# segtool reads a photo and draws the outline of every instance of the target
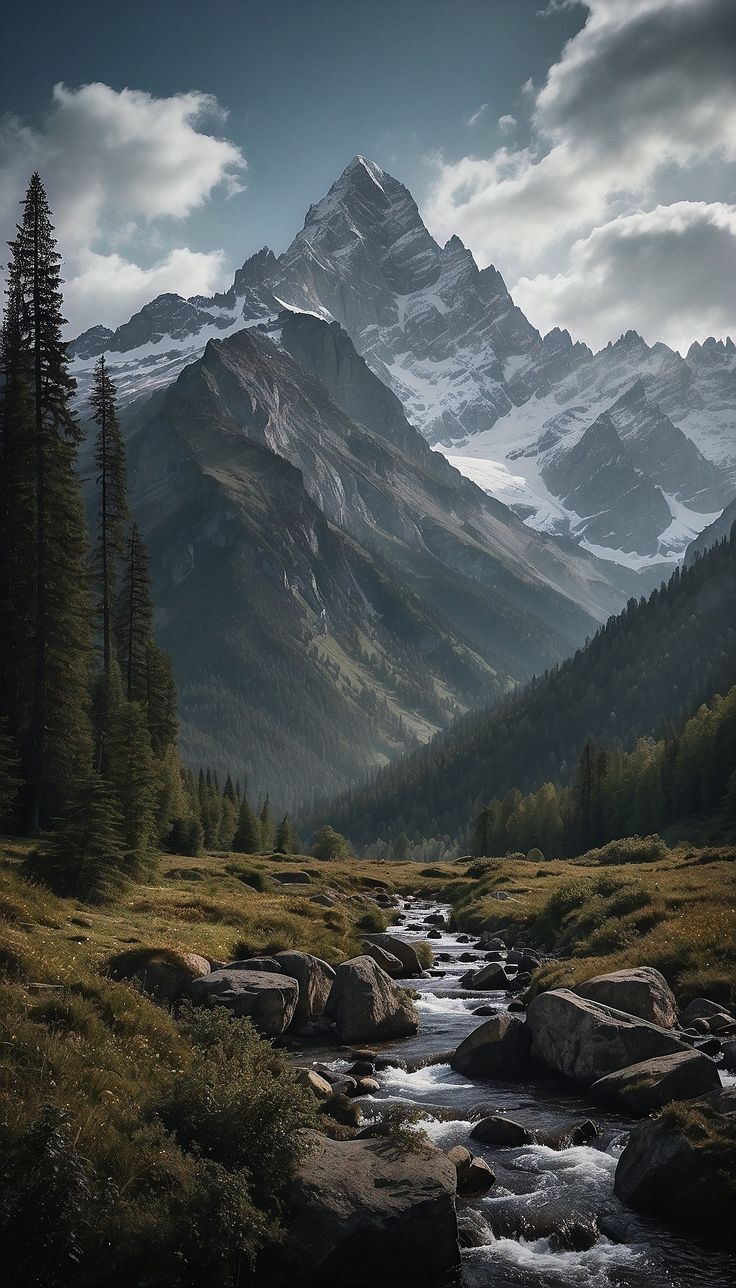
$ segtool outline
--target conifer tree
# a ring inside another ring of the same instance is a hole
[[[274,844],[274,852],[284,854],[292,854],[298,852],[299,844],[298,838],[289,818],[288,814],[285,814],[276,829]]]
[[[267,793],[263,802],[260,814],[260,848],[265,852],[271,851],[274,843],[273,822],[271,810],[269,793]]]
[[[12,740],[6,731],[6,724],[5,720],[0,720],[0,825],[4,826],[10,823],[20,784],[18,759]]]
[[[147,707],[149,693],[149,671],[150,649],[153,636],[153,608],[150,592],[150,580],[147,551],[137,524],[133,522],[126,545],[119,626],[121,667],[125,695],[129,701],[137,701]]]
[[[11,622],[0,649],[10,686],[6,693],[10,726],[20,751],[29,828],[37,832],[62,797],[68,784],[88,767],[91,755],[89,703],[92,650],[92,617],[86,567],[87,551],[83,509],[75,462],[81,433],[70,403],[76,385],[69,374],[63,326],[60,266],[47,198],[38,173],[33,175],[23,204],[23,215],[11,248],[3,347],[4,377],[2,452],[2,539],[11,546],[3,556],[2,608]],[[18,580],[8,580],[7,571],[19,573]]]
[[[94,902],[103,902],[115,897],[125,884],[128,872],[121,820],[110,786],[96,773],[92,773],[71,786],[61,815],[54,823],[48,842],[42,851],[29,856],[28,865],[30,875],[47,883],[59,893]]]
[[[155,773],[150,738],[144,715],[139,703],[122,700],[112,714],[110,740],[108,752],[108,778],[122,822],[122,834],[126,847],[129,872],[137,877],[146,876],[150,870],[156,827]]]
[[[100,769],[104,769],[111,696],[111,675],[114,653],[113,628],[120,560],[123,552],[125,523],[127,518],[127,490],[124,446],[116,412],[116,389],[107,369],[103,353],[95,367],[91,399],[93,418],[98,427],[95,443],[95,461],[98,472],[96,483],[98,491],[96,566],[98,585],[98,608],[102,630],[102,678],[97,727],[97,762]]]
[[[233,848],[236,852],[244,854],[253,854],[259,852],[261,845],[261,839],[260,820],[248,802],[247,795],[243,793],[235,836],[233,840]]]

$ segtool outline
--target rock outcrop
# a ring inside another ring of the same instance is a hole
[[[625,1203],[637,1210],[679,1225],[693,1226],[726,1233],[732,1231],[736,1189],[734,1178],[736,1154],[736,1088],[724,1088],[700,1099],[671,1106],[656,1118],[648,1120],[633,1130],[616,1168],[615,1193]]]
[[[641,1061],[688,1050],[687,1046],[667,1030],[634,1016],[579,996],[568,989],[557,989],[536,995],[527,1009],[527,1024],[530,1032],[532,1057],[551,1070],[586,1086],[611,1073]]]
[[[459,1263],[455,1206],[456,1168],[444,1153],[430,1147],[420,1152],[402,1153],[390,1141],[381,1139],[334,1141],[316,1133],[308,1133],[309,1152],[298,1170],[288,1194],[288,1243],[276,1272],[265,1276],[269,1288],[375,1288],[379,1284],[400,1285],[404,1288],[441,1288]]]
[[[663,1028],[671,1028],[677,1023],[678,1015],[676,999],[663,975],[654,968],[644,966],[598,975],[576,986],[572,991],[581,996],[643,1019]]]
[[[338,967],[325,1011],[328,1018],[334,1021],[338,1037],[345,1042],[379,1041],[408,1036],[417,1032],[419,1024],[419,1015],[407,993],[396,985],[371,957],[363,955],[348,960]]]
[[[398,959],[402,965],[402,978],[417,978],[423,974],[423,968],[414,946],[410,943],[388,933],[369,933],[363,937],[366,942],[378,946]]]
[[[298,1002],[299,986],[296,980],[282,974],[224,968],[192,981],[189,986],[189,995],[196,1005],[225,1005],[237,1016],[248,1016],[263,1035],[269,1037],[278,1036],[286,1030],[292,1019]]]

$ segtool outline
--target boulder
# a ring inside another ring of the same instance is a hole
[[[402,978],[420,977],[423,973],[423,969],[415,949],[411,944],[395,936],[385,933],[371,933],[364,936],[366,942],[377,945],[398,959],[402,965]]]
[[[528,1004],[526,1022],[531,1034],[531,1057],[550,1069],[587,1087],[605,1075],[641,1061],[688,1050],[687,1046],[668,1031],[631,1015],[582,997],[566,989],[557,989],[539,994]]]
[[[188,993],[194,1003],[201,1005],[225,1005],[236,1015],[250,1017],[256,1027],[264,1036],[272,1037],[282,1034],[291,1022],[297,1005],[299,988],[296,980],[283,974],[245,970],[233,970],[226,968],[194,980],[189,984]]]
[[[278,882],[284,884],[294,884],[305,885],[311,883],[311,877],[307,872],[300,870],[290,870],[272,874]]]
[[[281,973],[282,968],[275,957],[252,957],[221,964],[218,969],[237,970],[251,970],[269,973]]]
[[[416,1033],[419,1025],[419,1015],[411,1000],[376,963],[370,956],[362,955],[349,960],[338,967],[325,1012],[335,1023],[338,1036],[342,1042],[376,1041],[402,1037]]]
[[[445,916],[440,913],[430,913],[425,918],[425,924],[442,928],[446,927],[447,923]]]
[[[296,1067],[294,1072],[300,1084],[310,1090],[319,1100],[325,1100],[334,1093],[332,1084],[316,1070],[304,1067]]]
[[[732,1040],[724,1043],[722,1048],[723,1060],[723,1065],[726,1070],[731,1073],[736,1073],[736,1041]]]
[[[572,991],[580,996],[648,1021],[662,1028],[671,1028],[677,1023],[678,1017],[676,999],[663,975],[654,968],[645,966],[621,970],[596,976],[575,987]]]
[[[327,893],[318,893],[309,897],[310,901],[316,905],[328,908],[334,907],[338,902],[335,896],[333,896]]]
[[[504,951],[506,948],[506,943],[501,937],[490,932],[483,932],[480,936],[478,942],[480,948]]]
[[[466,972],[460,980],[460,984],[462,988],[494,991],[508,991],[510,983],[510,978],[503,966],[497,963],[489,963],[478,970]]]
[[[296,980],[299,987],[298,1000],[290,1028],[296,1029],[313,1022],[322,1015],[335,977],[335,971],[330,965],[314,955],[303,952],[288,950],[275,954],[278,965],[284,974]]]
[[[500,1115],[494,1114],[482,1119],[473,1126],[470,1134],[472,1139],[476,1140],[492,1148],[513,1148],[534,1142],[534,1136],[532,1132],[521,1124],[514,1120]]]
[[[471,1195],[485,1192],[495,1184],[495,1176],[488,1164],[481,1158],[471,1155],[470,1151],[463,1146],[458,1145],[449,1150],[447,1156],[454,1165],[456,1169],[458,1192],[464,1195]]]
[[[669,1106],[659,1115],[635,1127],[617,1165],[614,1188],[618,1198],[634,1209],[679,1225],[689,1225],[726,1234],[733,1231],[733,1214],[736,1191],[733,1180],[736,1151],[736,1088],[723,1088],[700,1099]]]
[[[377,1079],[369,1076],[364,1076],[357,1079],[355,1088],[352,1094],[356,1097],[367,1095],[375,1095],[380,1089],[380,1085]]]
[[[458,1047],[451,1059],[452,1068],[467,1077],[482,1078],[515,1078],[528,1073],[530,1062],[530,1034],[524,1021],[506,1012],[497,1014],[469,1034]]]
[[[376,1284],[399,1285],[403,1288],[432,1288],[446,1282],[459,1263],[455,1202],[456,1168],[444,1153],[433,1148],[411,1152],[399,1151],[391,1141],[379,1138],[335,1141],[311,1131],[307,1135],[308,1151],[287,1193],[289,1243],[275,1253],[277,1272],[263,1276],[275,1288],[346,1288],[376,1288]]]
[[[393,978],[401,977],[404,971],[404,967],[400,959],[377,944],[364,940],[362,945],[365,953],[372,958],[388,974]]]
[[[696,1051],[685,1051],[640,1062],[607,1075],[590,1085],[590,1094],[592,1098],[621,1108],[636,1116],[644,1116],[672,1101],[689,1099],[710,1093],[720,1087],[720,1079],[717,1067],[709,1057]]]
[[[695,998],[680,1012],[679,1021],[683,1027],[688,1027],[693,1021],[700,1020],[708,1021],[713,1016],[723,1013],[724,1007],[708,999],[702,998]]]
[[[541,959],[536,955],[527,950],[513,949],[507,953],[506,961],[511,965],[516,965],[520,972],[532,972],[541,965]]]
[[[138,948],[124,951],[110,959],[108,966],[112,978],[118,980],[136,980],[147,993],[159,1002],[172,1002],[186,992],[191,982],[210,973],[210,965],[207,959],[195,953],[182,953],[166,948]]]
[[[580,1122],[567,1124],[557,1127],[535,1129],[534,1139],[537,1144],[556,1150],[562,1150],[581,1145],[586,1144],[598,1136],[598,1128],[592,1120],[587,1119]]]

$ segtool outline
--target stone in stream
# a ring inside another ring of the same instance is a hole
[[[460,986],[465,989],[496,991],[508,991],[512,979],[501,964],[489,963],[479,969],[466,972],[460,980]]]
[[[382,969],[393,978],[401,977],[404,972],[404,967],[400,959],[382,947],[378,944],[364,940],[362,945],[365,953],[374,959]]]
[[[262,1275],[264,1286],[272,1283],[297,1288],[368,1288],[390,1284],[410,1288],[426,1288],[446,1282],[460,1264],[455,1207],[456,1169],[444,1153],[431,1147],[415,1152],[399,1151],[391,1141],[380,1139],[332,1140],[313,1132],[305,1133],[306,1152],[287,1194],[289,1240],[269,1255],[273,1260]]]
[[[580,996],[648,1021],[662,1028],[672,1028],[678,1021],[677,1004],[673,993],[663,975],[654,968],[644,966],[620,970],[596,976],[576,986],[572,991]]]
[[[442,932],[436,928],[431,928],[427,933],[427,939],[442,939]]]
[[[458,1193],[468,1196],[486,1192],[495,1184],[496,1178],[491,1169],[484,1159],[472,1155],[466,1147],[459,1145],[449,1149],[447,1156],[456,1168]]]
[[[419,1015],[406,991],[398,987],[384,971],[366,954],[349,960],[339,965],[325,1011],[326,1015],[335,1022],[338,1038],[344,1042],[379,1041],[413,1035],[418,1031]]]
[[[501,937],[490,932],[483,932],[480,936],[478,942],[480,948],[504,951],[506,950],[506,943]]]
[[[532,972],[541,965],[541,959],[535,954],[527,950],[512,949],[507,953],[506,958],[507,963],[511,965],[516,965],[520,972]]]
[[[513,1078],[522,1076],[529,1072],[531,1039],[526,1022],[506,1012],[496,1015],[469,1034],[452,1055],[450,1063],[454,1070],[469,1078]]]
[[[620,1200],[636,1210],[673,1223],[712,1230],[726,1235],[733,1230],[734,1190],[734,1156],[736,1152],[736,1087],[728,1087],[696,1100],[670,1105],[654,1118],[647,1119],[633,1130],[617,1165],[614,1190]]]
[[[723,1044],[722,1053],[723,1051],[723,1066],[729,1072],[736,1073],[736,1041],[731,1040]]]
[[[709,1057],[696,1051],[686,1051],[641,1062],[607,1075],[592,1084],[588,1091],[593,1099],[621,1108],[637,1116],[644,1116],[672,1101],[692,1099],[718,1089],[720,1085],[719,1069]]]
[[[720,1014],[725,1010],[723,1006],[708,999],[702,998],[695,998],[679,1013],[679,1021],[682,1027],[688,1027],[695,1021],[703,1020],[707,1024],[710,1017]]]
[[[488,1004],[474,1009],[472,1013],[481,1016],[491,1016],[497,1014],[500,1008],[497,1006],[488,1005]]]
[[[385,933],[376,933],[365,934],[364,940],[369,943],[377,945],[398,959],[402,965],[402,978],[420,978],[423,973],[423,968],[415,949],[412,945],[396,936]]]
[[[550,1069],[587,1087],[607,1074],[644,1060],[687,1050],[687,1046],[669,1031],[636,1017],[581,997],[567,989],[555,989],[537,995],[528,1005],[526,1023],[531,1035],[531,1057]]]
[[[237,1016],[248,1016],[262,1035],[269,1037],[278,1036],[287,1029],[296,1009],[299,987],[296,980],[283,974],[226,968],[193,980],[188,987],[189,996],[196,1005],[224,1005]]]
[[[322,1016],[335,976],[335,971],[330,965],[314,955],[303,952],[289,950],[278,952],[275,956],[278,965],[284,974],[296,979],[299,986],[297,1005],[290,1025],[291,1029],[298,1029]]]
[[[598,1137],[598,1126],[589,1118],[576,1123],[567,1124],[557,1127],[534,1129],[534,1139],[537,1144],[556,1150],[562,1150],[586,1144]]]
[[[366,1077],[372,1077],[375,1071],[375,1064],[373,1060],[358,1058],[351,1068],[347,1071],[349,1075],[357,1078]]]
[[[500,1115],[495,1114],[484,1118],[474,1125],[470,1134],[471,1138],[480,1142],[492,1148],[514,1148],[533,1143],[535,1138],[531,1130],[514,1120]]]
[[[433,913],[426,916],[424,920],[426,925],[430,925],[442,928],[446,927],[447,923],[445,916],[440,913]]]
[[[294,1072],[300,1084],[310,1090],[319,1100],[326,1100],[333,1092],[333,1086],[326,1078],[315,1069],[296,1067]]]
[[[358,1097],[366,1095],[375,1095],[380,1089],[380,1084],[376,1078],[369,1076],[362,1076],[357,1079],[355,1087],[352,1093],[353,1097]]]

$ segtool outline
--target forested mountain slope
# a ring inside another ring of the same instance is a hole
[[[736,526],[728,537],[644,600],[630,602],[622,613],[611,618],[587,645],[567,661],[493,707],[465,716],[426,746],[377,774],[369,785],[325,807],[321,814],[358,844],[396,836],[403,831],[414,837],[462,837],[481,806],[515,787],[526,793],[549,781],[568,782],[588,739],[606,749],[629,749],[641,735],[661,736],[670,725],[679,729],[704,701],[736,684]]]

